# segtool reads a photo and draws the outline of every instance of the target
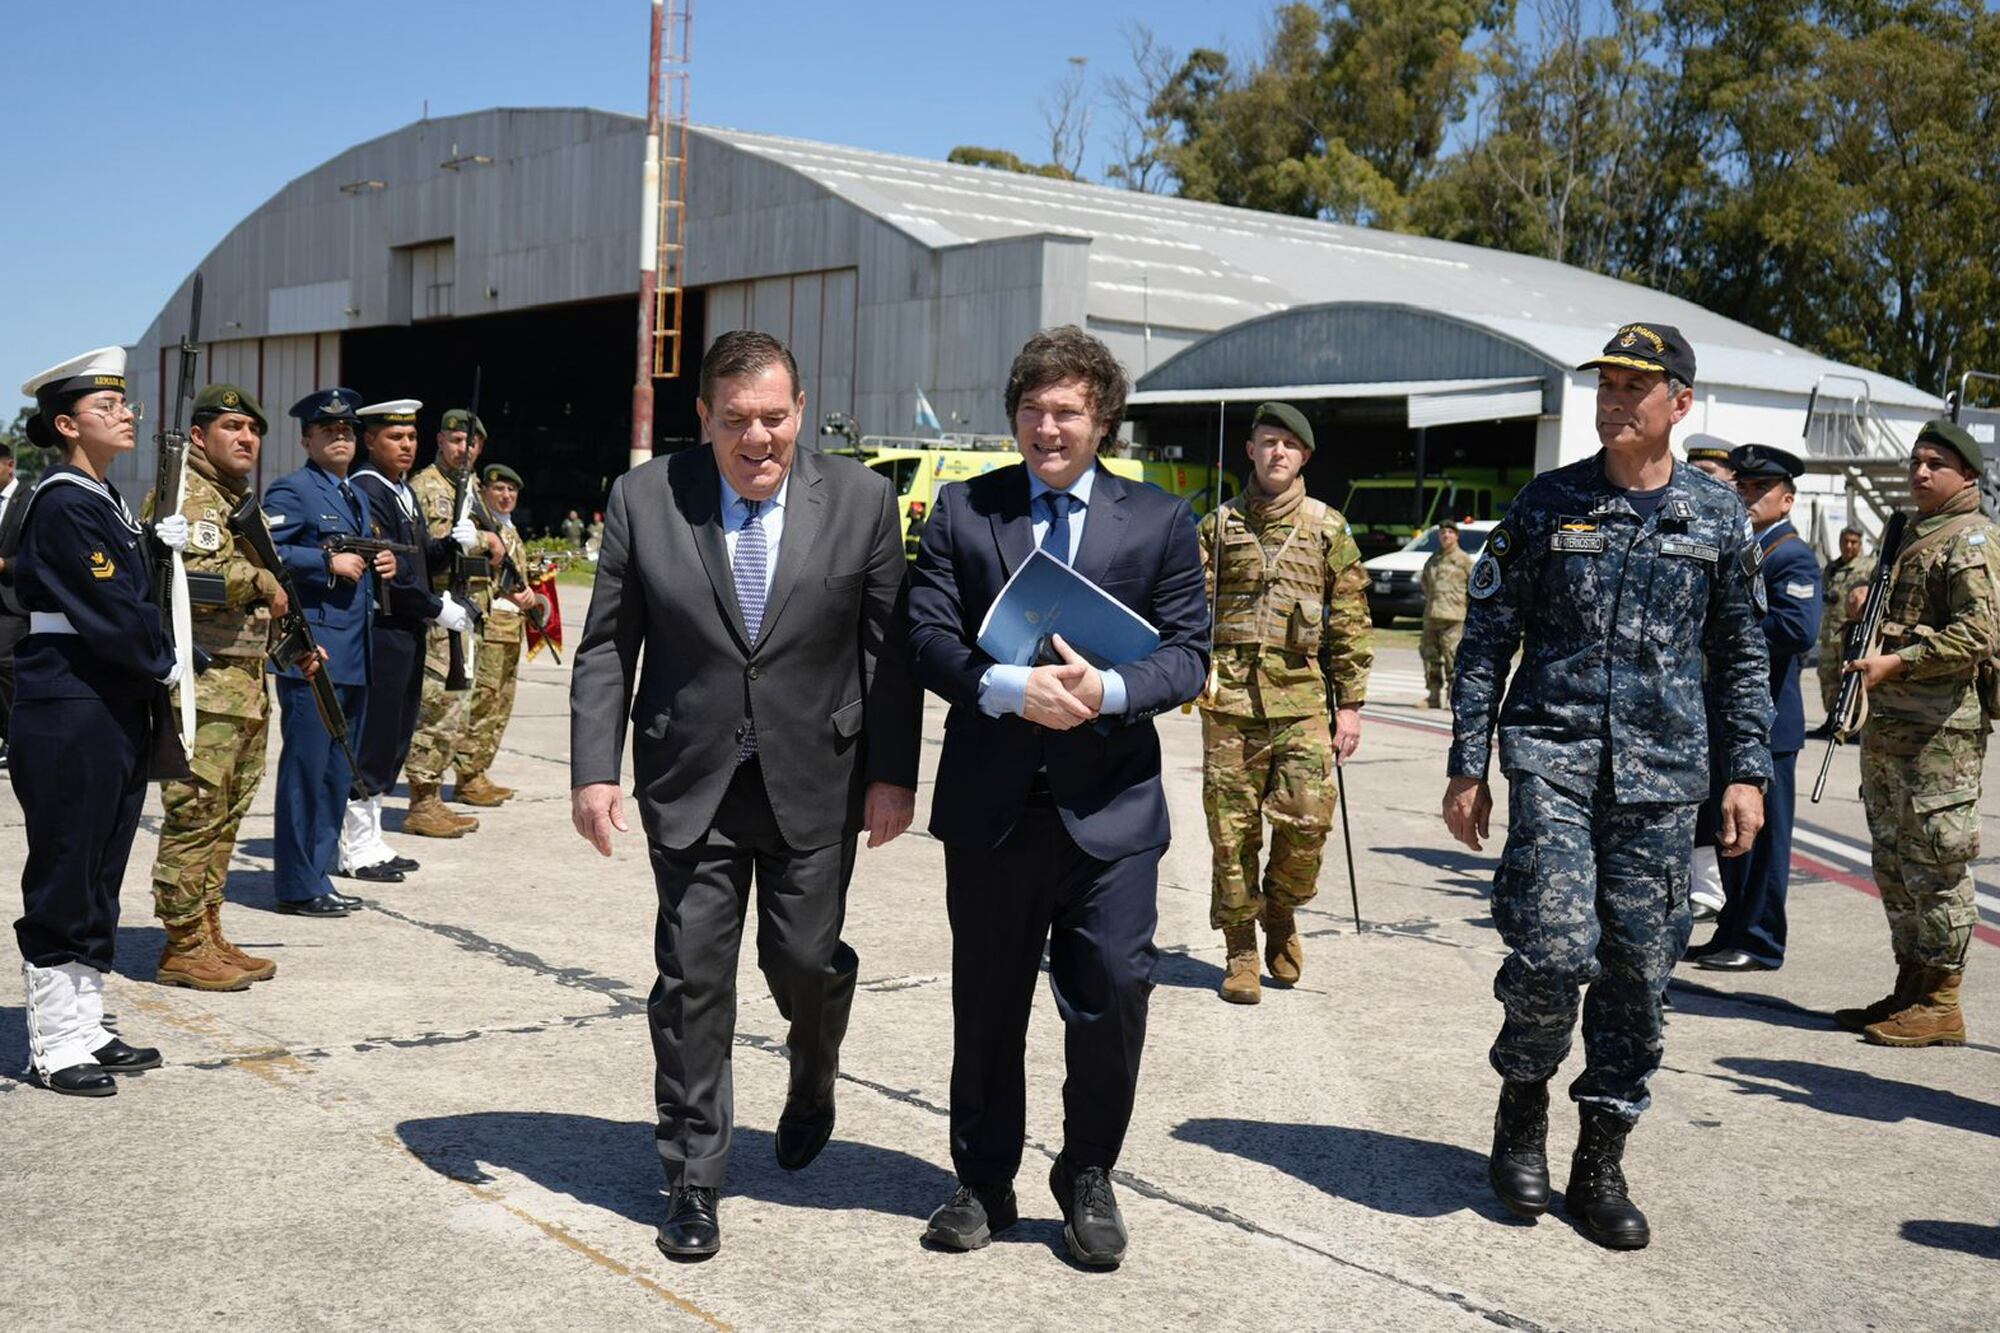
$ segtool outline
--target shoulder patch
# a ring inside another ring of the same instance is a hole
[[[221,528],[214,522],[205,519],[192,525],[189,531],[188,544],[197,550],[205,552],[219,551],[223,544]]]
[[[1489,598],[1501,587],[1503,574],[1501,562],[1491,550],[1483,554],[1473,568],[1468,585],[1468,592],[1471,597],[1482,600]]]
[[[1974,533],[1967,540],[1968,545],[1975,546],[1984,544],[1986,540],[1985,534],[1981,533]]]
[[[1506,524],[1502,523],[1490,530],[1485,546],[1485,553],[1501,563],[1509,561],[1515,548],[1515,541]],[[1483,562],[1486,555],[1482,555]]]
[[[93,577],[100,580],[108,580],[116,577],[117,567],[103,547],[92,549],[87,558],[90,571]]]
[[[1808,599],[1812,597],[1814,591],[1812,583],[1806,582],[1789,582],[1784,585],[1784,592],[1790,597],[1797,599]]]

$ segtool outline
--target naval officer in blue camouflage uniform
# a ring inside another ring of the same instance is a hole
[[[1755,840],[1771,766],[1766,744],[1770,702],[1758,547],[1743,507],[1728,487],[1674,459],[1668,439],[1693,404],[1694,354],[1674,327],[1630,323],[1584,369],[1596,368],[1599,454],[1535,478],[1492,531],[1470,581],[1469,611],[1452,698],[1455,728],[1443,814],[1452,835],[1478,851],[1493,807],[1486,776],[1497,722],[1501,767],[1509,782],[1509,829],[1493,891],[1493,920],[1511,951],[1494,983],[1506,1017],[1490,1058],[1504,1080],[1488,1177],[1509,1210],[1532,1217],[1548,1208],[1547,1084],[1569,1051],[1582,989],[1585,1069],[1569,1088],[1583,1122],[1564,1202],[1593,1238],[1609,1248],[1640,1249],[1651,1237],[1645,1217],[1629,1200],[1620,1164],[1626,1135],[1649,1101],[1647,1085],[1663,1054],[1661,991],[1689,936],[1688,871],[1696,809],[1710,788],[1710,735],[1703,683],[1705,662],[1725,777],[1719,835],[1723,856],[1743,855]],[[1518,647],[1523,660],[1502,703],[1510,662]]]

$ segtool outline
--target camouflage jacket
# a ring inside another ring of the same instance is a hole
[[[267,602],[280,591],[277,579],[240,546],[228,526],[228,517],[242,498],[227,488],[210,462],[198,449],[189,449],[185,477],[186,498],[181,510],[191,527],[182,560],[190,578],[191,623],[195,645],[210,656],[255,664],[249,672],[205,672],[197,677],[197,706],[201,711],[232,716],[262,716],[264,697],[262,674],[272,624]],[[142,516],[152,517],[156,497],[149,492],[142,506]]]
[[[420,518],[433,538],[447,536],[453,527],[452,481],[435,461],[410,477],[406,482],[414,497]],[[472,600],[483,613],[490,602],[489,568],[483,558],[476,555],[471,558],[481,571],[471,579]],[[439,561],[431,570],[432,591],[444,591],[451,583],[451,571],[447,562]],[[475,517],[481,511],[474,481],[475,491],[472,508]]]
[[[1462,622],[1466,616],[1469,580],[1473,564],[1471,557],[1460,547],[1448,553],[1442,550],[1433,553],[1423,567],[1420,578],[1424,601],[1424,620]]]
[[[1876,566],[1875,557],[1863,555],[1847,562],[1836,560],[1825,569],[1823,577],[1823,606],[1819,642],[1822,652],[1831,651],[1838,654],[1842,649],[1842,636],[1849,619],[1846,610],[1847,598],[1854,588],[1864,586],[1872,579]]]
[[[524,637],[525,616],[511,600],[495,594],[491,596],[481,635],[484,642],[507,642],[520,643]],[[505,551],[525,580],[528,576],[528,562],[524,542],[512,523],[501,523],[496,526]]]
[[[1471,578],[1469,614],[1457,664],[1450,776],[1485,779],[1496,724],[1503,772],[1531,772],[1575,794],[1590,795],[1604,782],[1617,803],[1701,802],[1710,787],[1710,735],[1703,680],[1706,663],[1717,726],[1717,762],[1725,782],[1768,780],[1772,771],[1767,745],[1771,708],[1760,569],[1762,554],[1742,505],[1728,487],[1678,461],[1657,509],[1644,521],[1606,477],[1602,453],[1531,480],[1492,532]],[[1516,648],[1523,659],[1501,701]]]
[[[2000,632],[1993,602],[2000,529],[1981,516],[1968,522],[1947,539],[1899,560],[1892,576],[1882,629],[1882,649],[1905,659],[1906,673],[1869,690],[1869,716],[1939,729],[1984,731],[1986,724],[1977,689],[1978,667],[2000,649]],[[1948,501],[1944,510],[1911,523],[1904,549],[1959,518]],[[1977,488],[1966,490],[1976,507]]]
[[[1212,658],[1218,684],[1217,698],[1205,705],[1212,712],[1251,717],[1299,717],[1327,711],[1331,706],[1363,704],[1373,659],[1371,626],[1365,596],[1368,581],[1348,525],[1339,512],[1309,499],[1284,519],[1257,523],[1240,497],[1205,515],[1198,530],[1205,576],[1216,579],[1214,552],[1218,523],[1226,523],[1220,585],[1210,584],[1215,595],[1217,636]],[[1313,510],[1325,514],[1317,533],[1295,532],[1295,521]],[[1257,627],[1256,631],[1232,634],[1231,624]]]

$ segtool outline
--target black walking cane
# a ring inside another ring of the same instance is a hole
[[[1350,894],[1357,933],[1366,933],[1358,906],[1358,888],[1352,851],[1352,840],[1348,814],[1343,764],[1336,747],[1334,758],[1337,786],[1337,798],[1340,812],[1347,869],[1350,885]]]

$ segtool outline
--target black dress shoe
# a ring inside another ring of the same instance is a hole
[[[110,1072],[93,1061],[56,1071],[42,1081],[49,1090],[65,1095],[91,1097],[107,1097],[117,1094],[117,1084]]]
[[[1769,971],[1776,970],[1776,966],[1739,949],[1727,949],[1705,955],[1697,960],[1696,965],[1700,969],[1727,972]]]
[[[931,1215],[922,1240],[947,1250],[968,1251],[988,1246],[993,1235],[1014,1225],[1018,1220],[1018,1204],[1011,1185],[984,1187],[961,1184],[949,1200]]]
[[[1688,962],[1696,962],[1720,951],[1720,946],[1712,939],[1699,945],[1693,945],[1684,951],[1681,961]]]
[[[719,1251],[718,1189],[712,1187],[682,1186],[671,1189],[667,1216],[660,1226],[656,1240],[657,1247],[670,1258],[688,1260],[706,1259]]]
[[[420,863],[412,858],[401,856],[395,856],[383,864],[406,875],[420,869]]]
[[[365,900],[359,897],[345,894],[337,890],[329,890],[328,896],[350,911],[357,910],[365,906]]]
[[[1129,1238],[1112,1190],[1108,1171],[1101,1167],[1070,1168],[1065,1156],[1059,1155],[1051,1169],[1049,1184],[1065,1220],[1064,1237],[1073,1258],[1084,1267],[1115,1268],[1123,1261]]]
[[[390,862],[383,862],[354,868],[348,872],[348,877],[366,881],[382,883],[402,883],[405,875]]]
[[[93,1058],[100,1067],[119,1073],[135,1073],[158,1068],[162,1065],[161,1052],[155,1048],[138,1048],[131,1046],[114,1036],[111,1041],[93,1052]]]
[[[835,1123],[835,1110],[832,1105],[793,1114],[789,1107],[780,1119],[775,1137],[776,1157],[780,1166],[789,1171],[801,1170],[815,1159],[830,1139]]]
[[[330,893],[305,900],[278,900],[276,910],[283,914],[328,918],[345,917],[350,911],[350,900],[338,894]]]

